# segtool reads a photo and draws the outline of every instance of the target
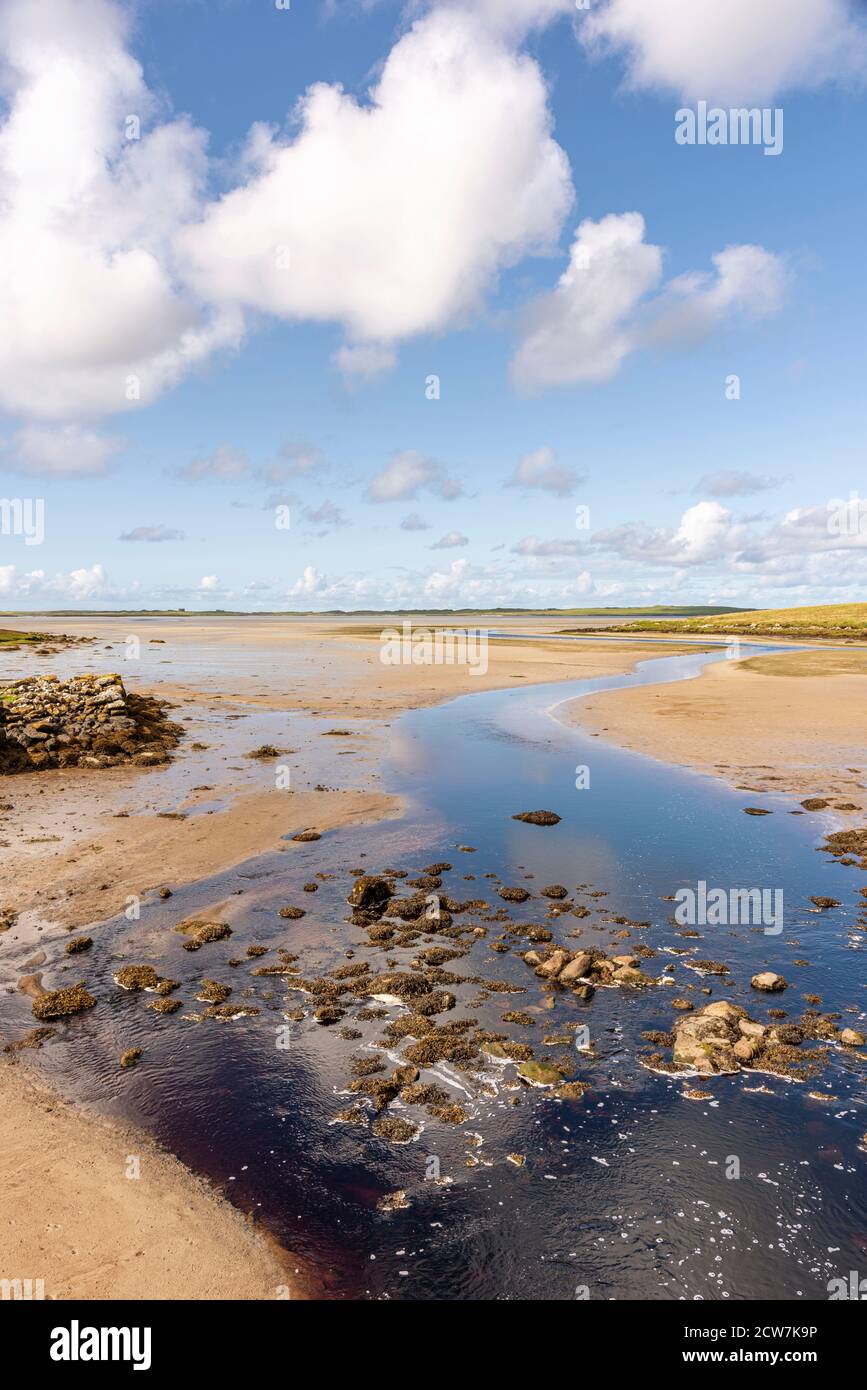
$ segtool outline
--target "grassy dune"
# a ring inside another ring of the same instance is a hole
[[[0,649],[13,649],[23,644],[38,643],[45,640],[45,634],[26,632],[0,628]]]
[[[695,618],[678,621],[657,620],[652,622],[638,621],[618,626],[608,631],[629,632],[664,632],[720,636],[735,635],[750,637],[768,636],[795,639],[840,639],[854,641],[867,641],[867,603],[858,603],[773,610],[759,610],[709,618]]]

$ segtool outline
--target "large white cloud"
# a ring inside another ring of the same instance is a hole
[[[626,55],[629,82],[632,86],[668,90],[690,101],[702,99],[714,102],[761,104],[794,87],[812,88],[832,79],[849,80],[867,71],[867,28],[854,0],[607,0],[595,0],[582,24],[582,34],[591,49],[620,52]]]
[[[211,316],[177,288],[169,243],[180,225],[197,213],[206,166],[204,134],[184,118],[162,123],[139,66],[127,50],[127,22],[123,11],[108,0],[5,0],[0,10],[0,64],[8,113],[0,128],[0,408],[50,420],[114,412],[151,400],[221,342],[237,341],[239,318],[226,308]],[[141,122],[141,139],[129,139],[131,115]]]
[[[612,378],[632,352],[654,345],[678,346],[705,338],[739,312],[758,318],[778,311],[785,296],[785,272],[780,259],[758,246],[732,246],[712,257],[714,271],[681,275],[662,288],[663,256],[660,248],[645,241],[645,220],[635,211],[580,223],[572,248],[569,265],[553,291],[540,297],[527,311],[523,335],[512,363],[513,378],[520,387],[531,391],[547,387],[604,382]]]
[[[366,102],[322,82],[307,90],[286,132],[254,126],[242,164],[244,181],[217,202],[208,202],[207,134],[185,117],[168,117],[146,86],[141,67],[129,51],[129,16],[115,0],[4,0],[0,10],[0,78],[7,113],[0,121],[0,409],[43,420],[87,419],[148,404],[219,347],[240,344],[251,309],[290,319],[335,322],[346,331],[336,364],[348,372],[371,376],[394,361],[393,344],[414,334],[445,329],[478,309],[501,269],[555,244],[573,197],[567,157],[551,136],[546,84],[536,62],[516,50],[524,31],[563,9],[558,0],[509,0],[505,7],[459,2],[424,15],[396,42]]]
[[[251,137],[247,163],[253,171],[245,183],[208,208],[201,223],[180,235],[191,278],[203,296],[293,319],[332,321],[343,325],[352,345],[373,345],[377,365],[388,345],[415,334],[442,330],[478,308],[501,268],[554,244],[572,199],[568,160],[551,136],[546,86],[538,66],[468,10],[447,7],[420,18],[394,46],[366,103],[336,86],[319,84],[310,88],[295,111],[296,130],[285,134],[257,126]],[[368,353],[347,359],[350,366],[372,359]]]

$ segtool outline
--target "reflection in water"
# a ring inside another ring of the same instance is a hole
[[[332,1297],[570,1299],[585,1285],[593,1298],[825,1298],[827,1280],[863,1263],[867,1186],[858,1138],[866,1129],[864,1067],[857,1055],[835,1049],[821,1085],[827,1101],[811,1100],[807,1085],[747,1074],[710,1080],[711,1100],[688,1102],[683,1081],[649,1072],[637,1060],[643,1030],[670,1028],[672,990],[600,990],[589,1004],[567,993],[545,1012],[534,980],[516,954],[495,956],[483,941],[456,968],[530,987],[525,995],[491,997],[468,1011],[485,1027],[498,1028],[505,1008],[537,1009],[534,1045],[577,1019],[591,1026],[593,1057],[578,1056],[576,1073],[592,1085],[582,1102],[561,1102],[527,1089],[472,1096],[469,1123],[460,1130],[429,1120],[417,1143],[398,1148],[332,1119],[345,1106],[350,1057],[382,1035],[380,1023],[357,1024],[364,1038],[353,1044],[308,1019],[290,1025],[288,1048],[280,1045],[286,997],[283,982],[226,966],[253,942],[297,951],[308,976],[342,963],[349,947],[363,960],[363,933],[345,921],[350,868],[395,866],[415,872],[434,859],[450,861],[446,892],[491,898],[490,872],[510,883],[588,885],[608,895],[581,942],[610,948],[620,928],[605,915],[651,923],[639,936],[661,954],[650,964],[655,975],[672,962],[679,993],[691,981],[761,1011],[748,979],[761,967],[779,969],[792,983],[783,1006],[799,1014],[805,991],[822,996],[822,1010],[865,1009],[861,938],[849,930],[857,908],[858,875],[814,853],[821,821],[791,815],[787,797],[761,797],[777,814],[759,819],[742,815],[744,797],[714,781],[612,748],[551,718],[555,704],[601,689],[696,675],[708,658],[698,655],[647,661],[634,676],[469,696],[400,718],[394,729],[385,785],[410,797],[406,820],[339,832],[264,858],[145,907],[140,923],[117,921],[100,932],[86,970],[101,1006],[73,1022],[36,1059],[64,1088],[107,1111],[141,1120],[183,1159],[208,1175],[314,1269]],[[676,935],[665,896],[699,880],[723,885],[783,887],[786,929],[774,938],[748,926],[705,929],[696,943]],[[120,959],[148,961],[183,983],[184,1012],[161,1019],[109,982]],[[227,980],[262,1013],[231,1025],[184,1023],[201,976]],[[225,897],[233,938],[187,956],[171,925]],[[671,949],[729,963],[734,988],[699,979]],[[276,912],[321,870],[329,873],[300,922],[282,922]],[[30,1027],[28,1004],[15,995],[0,1002],[0,1024]],[[543,806],[563,817],[552,830],[515,822],[513,813]],[[818,916],[808,909],[810,894],[837,896],[847,910]],[[118,1053],[134,1044],[146,1048],[142,1066],[120,1076]],[[385,1214],[376,1202],[397,1189],[406,1189],[409,1208]],[[536,897],[513,914],[518,921],[542,920],[544,900]],[[578,766],[589,768],[590,789],[576,790]]]

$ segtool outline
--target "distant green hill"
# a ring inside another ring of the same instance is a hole
[[[795,639],[828,638],[867,641],[867,603],[858,603],[771,610],[742,610],[732,615],[688,619],[684,621],[636,622],[619,625],[614,630],[620,632],[670,632],[720,636],[737,635],[746,637],[767,636]]]

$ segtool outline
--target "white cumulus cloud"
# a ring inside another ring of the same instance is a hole
[[[783,91],[799,88],[813,88],[829,80],[848,81],[867,72],[867,34],[862,7],[854,0],[651,0],[595,0],[582,24],[582,36],[592,51],[612,51],[625,55],[629,85],[672,92],[690,101],[766,103]]]
[[[255,127],[248,148],[249,179],[208,207],[201,222],[180,234],[189,273],[202,296],[292,319],[331,321],[344,325],[351,347],[340,364],[351,369],[381,369],[389,346],[414,334],[441,330],[479,307],[501,268],[554,244],[573,198],[567,157],[551,136],[546,84],[538,67],[468,9],[444,8],[420,18],[394,45],[366,102],[334,85],[316,84],[301,98],[290,133]]]
[[[630,212],[582,222],[578,228],[567,267],[554,290],[540,297],[527,311],[523,336],[512,361],[512,375],[519,387],[533,392],[547,387],[604,382],[615,376],[629,355],[649,346],[683,346],[699,341],[727,324],[738,312],[757,319],[779,311],[785,298],[786,276],[781,259],[759,246],[730,246],[712,257],[713,271],[684,274],[662,286],[663,256],[660,248],[645,241],[645,221],[638,212]]]

